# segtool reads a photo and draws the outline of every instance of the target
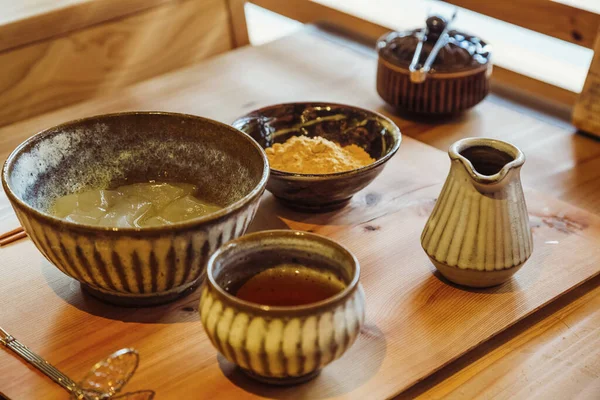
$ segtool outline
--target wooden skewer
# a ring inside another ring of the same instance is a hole
[[[0,240],[16,234],[24,231],[23,227],[19,226],[19,227],[7,232],[0,234]]]
[[[20,232],[15,234],[11,236],[6,237],[2,239],[0,239],[0,247],[7,245],[13,242],[26,237],[27,236],[26,232],[22,231]]]

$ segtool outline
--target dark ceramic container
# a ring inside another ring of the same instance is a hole
[[[486,97],[490,90],[490,78],[492,70],[491,47],[478,37],[454,30],[440,31],[446,27],[446,21],[439,17],[429,17],[426,28],[397,32],[392,32],[381,37],[377,42],[378,58],[377,81],[377,91],[384,100],[399,111],[409,115],[447,116],[460,113],[476,105]],[[429,71],[424,64],[440,40],[443,45],[433,60]]]
[[[368,185],[383,169],[385,164],[396,152],[400,146],[401,136],[399,129],[391,120],[377,113],[356,107],[331,103],[310,103],[279,104],[259,109],[239,118],[233,123],[234,127],[247,133],[265,149],[276,143],[282,143],[291,137],[305,135],[311,137],[320,136],[344,146],[354,144],[363,148],[376,161],[368,166],[353,170],[328,174],[301,174],[272,169],[267,188],[274,196],[288,206],[305,211],[320,212],[340,208],[347,204],[353,195]]]
[[[95,296],[120,305],[152,305],[172,300],[192,291],[203,276],[207,259],[220,245],[243,234],[254,216],[269,175],[268,164],[264,153],[250,137],[227,125],[200,117],[171,113],[133,112],[92,117],[67,123],[41,132],[21,144],[7,159],[2,174],[2,184],[23,227],[43,255],[63,272],[81,283],[83,288]],[[200,189],[204,198],[225,207],[218,212],[196,219],[168,226],[137,228],[106,228],[73,223],[50,215],[47,210],[56,197],[94,188],[108,188],[128,183],[147,182],[151,180],[195,183]]]

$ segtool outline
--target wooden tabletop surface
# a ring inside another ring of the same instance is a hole
[[[87,115],[135,109],[150,109],[194,113],[228,122],[238,115],[266,104],[298,100],[323,100],[351,103],[390,114],[374,90],[375,66],[373,53],[345,45],[333,37],[314,32],[304,32],[263,47],[243,49],[212,60],[206,63],[136,85],[117,95],[92,101],[31,119],[0,130],[0,158],[4,159],[16,145],[36,131],[60,122]],[[593,398],[600,392],[600,327],[600,281],[596,278],[533,315],[412,388],[400,396],[431,398],[444,396],[465,398],[495,396],[499,398],[562,395],[570,397]],[[569,127],[492,96],[474,110],[458,119],[439,124],[412,122],[394,117],[403,133],[446,150],[448,144],[463,136],[490,136],[508,140],[521,147],[529,159],[522,172],[526,184],[596,213],[600,213],[600,167],[600,143],[576,134]],[[63,283],[67,278],[51,268],[42,268],[46,284],[58,290],[57,296],[81,296],[73,285]],[[83,353],[60,356],[65,365],[75,366],[90,365],[93,348],[86,357],[83,345]],[[62,335],[57,324],[52,330],[37,332],[30,325],[26,335],[13,334],[41,343],[46,334]],[[2,360],[15,366],[15,379],[25,384],[33,373],[0,353]],[[35,320],[38,310],[28,310],[25,303],[21,309],[24,321]],[[9,230],[11,225],[0,218],[0,231]],[[47,313],[44,326],[53,326],[52,313]],[[437,173],[443,181],[443,168],[432,167],[430,173]],[[141,311],[138,317],[147,319],[148,311]],[[103,332],[103,340],[111,340],[109,332]],[[311,224],[301,223],[293,226],[302,229]],[[36,385],[44,384],[43,378],[39,377]],[[170,323],[166,315],[163,323]]]

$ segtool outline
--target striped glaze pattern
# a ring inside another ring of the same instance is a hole
[[[172,300],[195,289],[204,272],[207,259],[221,244],[243,234],[252,220],[268,179],[268,162],[262,148],[248,136],[228,125],[193,115],[157,112],[128,112],[95,116],[68,122],[45,130],[31,137],[16,148],[8,158],[2,171],[2,185],[22,225],[43,255],[63,272],[82,283],[82,288],[96,297],[120,305],[154,305]],[[204,200],[224,206],[219,210],[205,217],[162,226],[138,228],[109,228],[75,223],[55,217],[48,210],[58,197],[91,189],[118,187],[124,184],[155,181],[190,182],[198,187]]]
[[[411,83],[409,71],[397,68],[380,58],[378,63],[377,76],[377,90],[382,99],[397,109],[412,113],[427,114],[452,114],[459,113],[476,105],[486,97],[490,90],[489,76],[492,66],[487,69],[465,76],[448,78],[430,76],[422,83]]]
[[[453,160],[449,175],[421,236],[421,245],[438,269],[440,265],[467,271],[488,272],[512,270],[516,271],[531,256],[533,249],[533,242],[524,195],[521,184],[518,168],[511,170],[499,183],[482,185],[474,181],[465,165],[460,160]],[[505,274],[499,278],[505,280],[512,274]],[[479,275],[479,279],[485,279],[485,275]],[[480,286],[486,286],[484,281]]]
[[[356,339],[364,322],[365,314],[365,304],[364,293],[360,285],[341,303],[317,312],[296,316],[283,316],[264,314],[257,314],[238,308],[207,284],[203,288],[199,309],[202,323],[208,336],[215,347],[225,358],[257,376],[274,379],[288,379],[310,375],[343,355]]]
[[[206,261],[210,255],[226,241],[243,235],[254,217],[260,197],[236,213],[217,220],[186,229],[177,229],[155,234],[143,233],[139,234],[115,231],[102,232],[82,230],[65,225],[48,223],[32,214],[25,212],[17,205],[15,210],[22,225],[36,246],[48,260],[64,273],[95,290],[111,295],[133,300],[179,293],[194,285],[204,274]]]

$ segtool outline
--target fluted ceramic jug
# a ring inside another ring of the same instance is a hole
[[[469,138],[454,143],[450,148],[451,168],[445,184],[421,236],[422,247],[441,274],[453,283],[473,287],[488,287],[504,283],[525,263],[532,253],[533,245],[527,210],[520,178],[520,170],[525,160],[523,153],[513,145],[495,139]]]

